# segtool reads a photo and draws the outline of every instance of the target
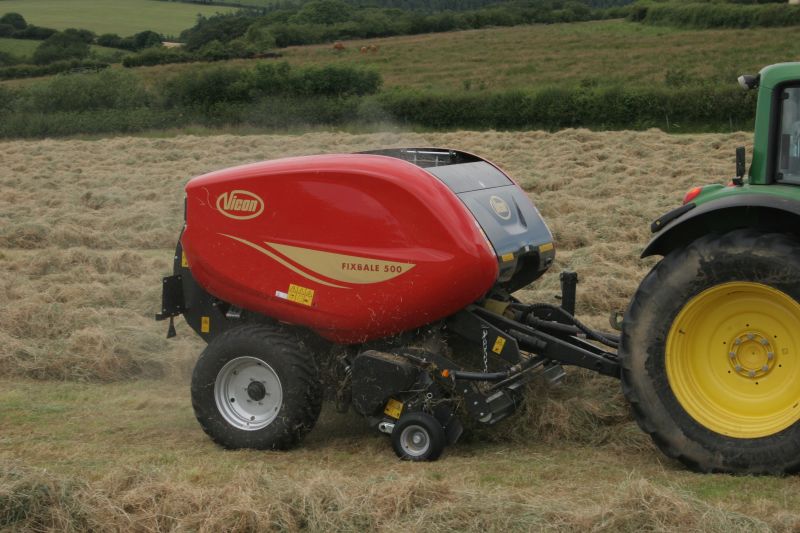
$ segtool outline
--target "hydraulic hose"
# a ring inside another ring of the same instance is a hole
[[[570,334],[576,334],[581,331],[590,339],[614,348],[618,348],[620,339],[617,335],[595,331],[584,324],[568,312],[560,307],[550,304],[538,303],[524,306],[520,320],[525,323],[528,323],[534,326],[544,327]],[[574,325],[574,329],[568,325],[556,322],[552,322],[529,316],[536,309],[545,309],[556,312]]]

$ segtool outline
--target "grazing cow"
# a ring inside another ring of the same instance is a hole
[[[379,46],[374,44],[369,46],[369,51],[373,53],[374,53],[378,52],[379,48]]]
[[[345,46],[342,42],[338,41],[336,41],[333,45],[332,47],[335,51],[339,52],[345,50]]]
[[[367,47],[363,46],[360,49],[360,53],[364,54],[365,53],[368,51]]]

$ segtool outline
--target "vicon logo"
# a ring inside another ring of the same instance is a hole
[[[224,193],[217,198],[216,207],[222,214],[230,218],[241,220],[245,220],[254,218],[260,215],[264,209],[264,203],[262,199],[254,193],[243,190],[234,190],[229,192]]]

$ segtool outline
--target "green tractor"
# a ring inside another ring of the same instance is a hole
[[[703,472],[786,473],[800,471],[800,63],[782,63],[764,68],[757,76],[740,76],[739,83],[746,89],[758,91],[753,154],[749,172],[745,172],[745,149],[736,149],[736,176],[727,186],[716,184],[693,188],[686,195],[682,206],[660,217],[650,227],[655,235],[641,256],[663,255],[639,286],[623,319],[620,353],[623,389],[639,425],[667,455]]]

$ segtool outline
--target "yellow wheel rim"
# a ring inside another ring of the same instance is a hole
[[[666,371],[670,387],[681,405],[696,421],[711,431],[736,438],[756,438],[769,436],[784,430],[800,418],[800,304],[785,293],[765,285],[751,282],[729,282],[707,289],[690,300],[677,315],[667,336],[665,356]]]

